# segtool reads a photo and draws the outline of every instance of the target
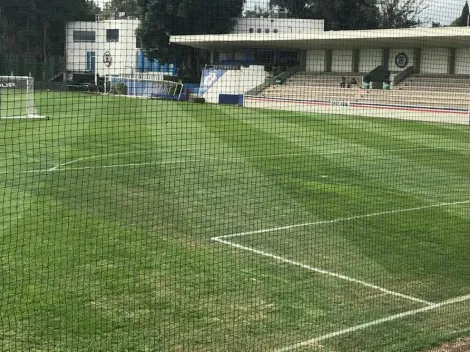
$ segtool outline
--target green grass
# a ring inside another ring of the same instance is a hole
[[[0,120],[0,217],[0,348],[4,351],[270,351],[336,331],[424,306],[420,303],[309,270],[211,240],[215,237],[249,231],[460,201],[470,200],[470,131],[468,127],[368,118],[355,118],[128,99],[80,94],[45,92],[37,95],[36,106],[49,121]],[[345,275],[430,302],[440,302],[470,293],[470,203],[424,209],[235,237],[230,242],[317,268]],[[322,341],[299,351],[417,351],[469,333],[470,302],[462,302]]]
[[[0,118],[11,117],[18,117],[27,115],[26,107],[27,99],[26,89],[4,88],[0,88]]]

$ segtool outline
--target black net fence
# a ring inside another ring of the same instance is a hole
[[[470,114],[470,38],[468,4],[463,1],[325,0],[113,0],[106,2],[86,0],[1,0],[0,17],[0,351],[241,351],[397,351],[465,351],[470,349]]]

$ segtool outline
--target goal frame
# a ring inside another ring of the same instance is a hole
[[[184,86],[182,83],[164,80],[162,75],[156,76],[141,74],[128,74],[124,75],[109,75],[105,76],[104,93],[108,95],[116,83],[120,82],[125,84],[128,89],[126,96],[138,98],[154,98],[156,99],[174,98],[170,100],[181,100],[181,97],[184,90]],[[137,87],[138,83],[154,83],[159,93],[151,94],[148,91],[152,88],[141,88]],[[170,94],[173,88],[179,92],[176,94]]]
[[[46,116],[40,115],[35,105],[34,77],[28,76],[0,76],[0,112],[2,108],[2,101],[1,103],[2,96],[1,89],[13,89],[17,88],[14,85],[10,87],[2,87],[2,85],[7,84],[16,84],[12,81],[19,81],[24,80],[25,82],[26,94],[24,110],[24,114],[20,114],[18,115],[14,114],[11,116],[4,116],[0,113],[0,119],[46,119]]]

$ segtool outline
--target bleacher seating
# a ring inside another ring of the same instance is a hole
[[[469,103],[468,101],[470,89],[470,76],[444,75],[412,75],[403,81],[391,90],[371,89],[361,89],[360,84],[362,80],[361,76],[356,73],[343,74],[337,73],[312,74],[301,72],[290,77],[284,85],[273,85],[266,88],[261,94],[262,96],[284,98],[312,100],[329,102],[334,101],[343,101],[378,104],[413,106],[467,109]],[[354,77],[359,84],[350,88],[340,88],[341,79],[343,75],[347,81]]]
[[[220,60],[215,64],[217,65],[238,66],[248,65],[252,65],[256,62],[253,60],[248,59],[242,60],[237,60],[227,59],[223,59],[225,60]]]
[[[433,75],[415,74],[410,76],[396,86],[396,89],[405,90],[413,90],[436,91],[468,92],[470,91],[470,75]]]

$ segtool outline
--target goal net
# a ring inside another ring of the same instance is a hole
[[[143,97],[159,99],[174,100],[180,100],[183,96],[183,85],[179,83],[152,77],[143,77],[139,75],[131,76],[130,74],[125,76],[107,76],[105,82],[105,92],[138,97]]]
[[[34,97],[34,78],[23,76],[0,76],[0,118],[44,118],[44,116],[40,116],[35,106]]]

